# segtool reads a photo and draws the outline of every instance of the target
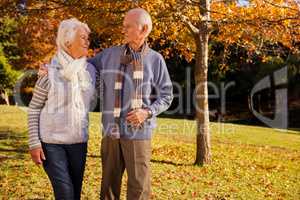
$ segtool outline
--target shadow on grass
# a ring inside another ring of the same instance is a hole
[[[192,164],[178,163],[172,162],[174,161],[159,160],[151,159],[150,162],[155,163],[162,164],[166,164],[176,166],[195,166]],[[92,158],[99,158],[100,160],[101,156],[99,155],[92,155],[88,154],[87,157]]]
[[[18,133],[14,132],[7,130],[9,131],[5,131],[1,130],[0,133],[0,140],[9,140],[7,139],[16,140],[24,140],[27,138],[24,135],[24,133]]]
[[[19,148],[11,149],[1,148],[0,146],[0,153],[3,152],[9,152],[18,153],[25,154],[23,153],[28,153],[28,150],[27,149],[23,149]]]
[[[5,131],[1,130],[0,133],[0,163],[3,162],[8,159],[23,159],[25,154],[29,153],[28,152],[28,147],[24,131],[23,133],[22,133],[10,131]]]
[[[87,154],[87,157],[94,158],[102,158],[100,157],[102,156],[98,155]]]
[[[176,163],[172,161],[158,160],[151,159],[151,161],[152,163],[165,164],[176,166],[195,166],[192,164],[188,164],[180,163]]]

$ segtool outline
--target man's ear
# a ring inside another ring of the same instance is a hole
[[[147,24],[145,24],[142,28],[142,32],[145,36],[146,34],[147,33],[149,28]]]

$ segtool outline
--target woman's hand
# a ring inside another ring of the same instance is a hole
[[[44,159],[45,161],[46,159],[44,153],[41,147],[38,148],[30,150],[31,157],[34,163],[38,165],[42,164]]]

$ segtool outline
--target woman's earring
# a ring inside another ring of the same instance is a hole
[[[71,45],[69,41],[66,42],[66,46],[68,49]]]

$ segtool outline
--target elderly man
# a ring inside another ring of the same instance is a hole
[[[116,46],[106,49],[88,61],[96,67],[100,75],[101,88],[102,110],[103,138],[101,144],[102,170],[102,178],[100,199],[120,199],[120,194],[122,175],[126,168],[128,176],[127,193],[127,199],[131,200],[140,199],[150,199],[150,174],[151,140],[152,130],[155,126],[155,117],[169,107],[173,98],[171,82],[164,59],[159,53],[149,48],[146,39],[152,28],[152,23],[150,15],[143,9],[137,8],[129,11],[126,15],[123,22],[123,28],[125,44],[121,46]]]

